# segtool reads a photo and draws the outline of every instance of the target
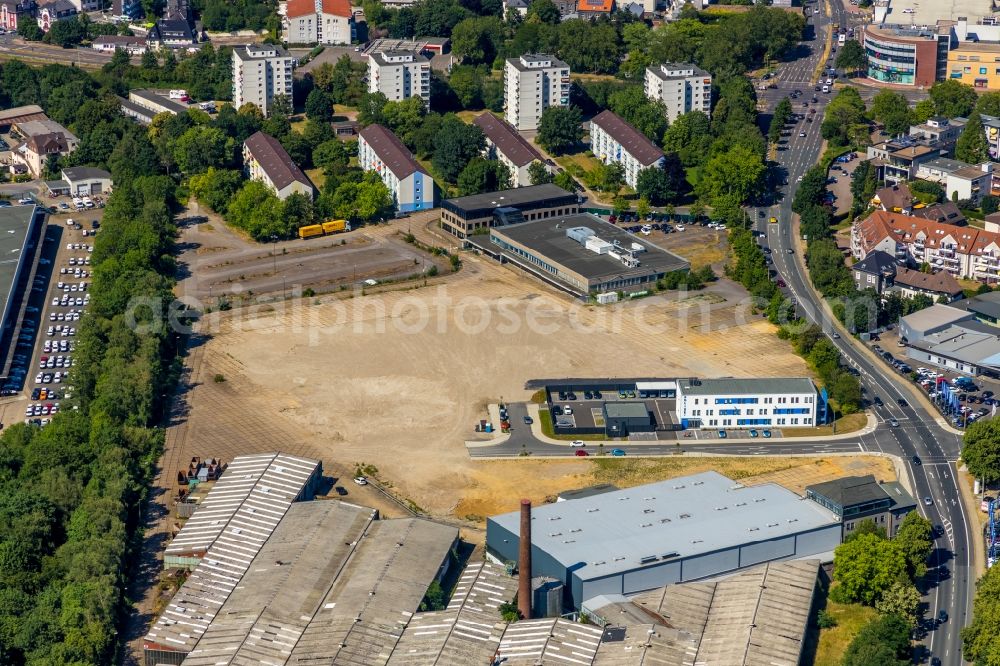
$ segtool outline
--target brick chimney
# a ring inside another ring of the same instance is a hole
[[[518,570],[519,574],[518,589],[518,610],[524,619],[531,619],[532,590],[531,585],[532,572],[531,567],[531,501],[527,499],[522,499],[521,504]]]

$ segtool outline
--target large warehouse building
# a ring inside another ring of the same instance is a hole
[[[45,226],[42,210],[34,205],[0,207],[0,229],[6,232],[0,236],[0,255],[9,258],[0,263],[0,298],[2,298],[2,329],[0,333],[0,377],[8,381],[5,387],[15,391],[11,376],[11,367],[15,342],[20,334],[20,329],[34,275],[37,269],[39,254],[37,250],[40,246]]]
[[[671,584],[708,578],[769,562],[809,557],[832,558],[832,551],[841,541],[840,519],[827,509],[775,484],[745,487],[714,471],[618,491],[545,505],[533,510],[531,521],[531,548],[532,576],[548,576],[565,584],[565,604],[579,609],[583,602],[599,595],[630,595]],[[514,512],[490,518],[487,523],[487,555],[502,563],[518,561],[520,512]]]
[[[617,291],[637,291],[649,288],[667,273],[686,269],[690,266],[686,260],[639,238],[591,214],[573,214],[555,218],[495,227],[490,230],[489,243],[480,245],[485,251],[498,256],[502,261],[513,263],[556,287],[580,296]]]

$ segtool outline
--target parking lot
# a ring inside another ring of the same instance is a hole
[[[672,393],[651,391],[638,391],[635,385],[591,384],[580,384],[546,387],[546,397],[556,430],[570,433],[593,434],[605,432],[604,404],[610,402],[629,403],[642,402],[651,419],[655,433],[643,432],[630,433],[630,439],[676,439],[676,401]]]
[[[63,400],[72,397],[72,387],[69,382],[79,323],[90,301],[90,255],[93,250],[95,223],[99,226],[103,211],[96,206],[77,212],[69,202],[65,208],[60,208],[57,203],[54,207],[57,212],[48,218],[38,269],[29,300],[27,323],[31,336],[20,335],[13,360],[26,370],[23,393],[29,400],[23,407],[23,416],[11,410],[21,410],[21,402],[6,406],[4,418],[7,423],[16,417],[42,427],[63,408]]]
[[[955,426],[964,427],[982,418],[992,418],[993,408],[1000,400],[995,396],[1000,395],[1000,380],[985,376],[974,377],[928,364],[921,366],[906,356],[906,347],[899,345],[897,330],[889,330],[875,337],[870,343],[871,349],[897,372],[908,379],[914,380],[940,412]],[[882,396],[867,396],[869,402],[881,419]],[[942,381],[949,385],[946,391],[941,385]]]

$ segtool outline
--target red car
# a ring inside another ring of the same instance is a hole
[[[779,279],[776,282],[779,287],[783,288],[787,286],[785,282],[783,280]]]
[[[574,455],[579,457],[583,457],[590,456],[588,452],[582,449],[577,449],[574,454]]]

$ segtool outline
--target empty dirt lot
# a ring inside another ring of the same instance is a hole
[[[281,313],[268,308],[212,314],[202,322],[209,335],[192,356],[194,387],[186,397],[185,455],[214,455],[228,459],[237,453],[278,448],[322,458],[327,468],[349,473],[358,462],[377,466],[379,477],[393,484],[398,493],[434,514],[452,513],[476,478],[464,445],[487,403],[500,399],[526,399],[525,380],[542,376],[803,376],[805,365],[760,317],[745,313],[731,284],[688,296],[660,296],[611,307],[584,306],[548,291],[519,274],[464,254],[465,268],[445,284],[349,299],[301,299]]]
[[[431,256],[405,243],[397,229],[381,226],[307,240],[293,240],[262,244],[244,240],[216,215],[197,206],[195,202],[187,217],[181,219],[179,241],[186,273],[178,286],[178,295],[206,302],[229,296],[310,289],[316,292],[329,292],[344,286],[356,285],[367,279],[396,280],[426,272],[434,262]],[[445,270],[447,262],[438,259],[438,270]]]

